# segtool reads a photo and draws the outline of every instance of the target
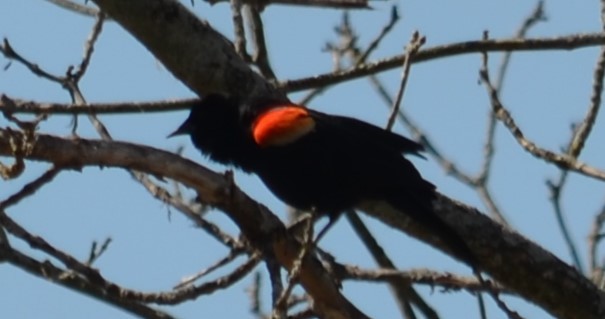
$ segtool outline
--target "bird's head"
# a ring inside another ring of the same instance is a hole
[[[190,135],[193,143],[200,151],[215,161],[223,164],[239,166],[247,170],[248,166],[247,163],[252,156],[256,147],[246,127],[242,122],[241,109],[240,103],[234,98],[227,97],[219,94],[211,94],[206,96],[200,101],[192,106],[189,116],[169,137],[180,135]]]
[[[219,94],[211,94],[206,96],[200,101],[192,106],[189,116],[178,128],[167,137],[173,137],[179,135],[220,135],[220,131],[227,131],[237,125],[239,120],[238,103],[232,99]]]

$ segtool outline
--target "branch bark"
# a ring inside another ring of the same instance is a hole
[[[174,154],[152,148],[129,143],[81,139],[73,140],[41,134],[27,148],[25,159],[51,162],[60,167],[106,166],[137,170],[174,179],[196,190],[201,200],[222,210],[234,221],[249,240],[260,250],[275,256],[283,267],[290,269],[300,247],[299,243],[286,232],[283,224],[269,210],[240,191],[229,179]],[[605,317],[605,295],[585,277],[544,249],[515,232],[496,223],[475,209],[440,195],[434,204],[434,211],[459,232],[479,259],[482,269],[500,283],[543,308],[557,318],[574,319],[599,319]],[[337,287],[316,259],[306,256],[300,276],[301,284],[313,298],[316,310],[324,318],[367,318],[340,294]],[[446,246],[436,237],[416,226],[402,213],[381,202],[366,202],[362,207],[367,213],[394,227],[449,253]],[[26,140],[24,134],[0,128],[0,155],[13,156],[15,141]]]
[[[556,318],[575,319],[596,319],[605,317],[605,294],[579,272],[543,248],[509,228],[494,221],[474,208],[440,194],[433,206],[433,210],[461,235],[479,260],[481,269],[499,283],[510,289],[525,299],[538,305]],[[389,225],[424,241],[455,257],[439,239],[413,225],[405,215],[384,203],[376,202],[366,202],[361,208],[370,215]]]
[[[235,186],[231,179],[211,171],[177,155],[161,150],[129,143],[86,139],[71,140],[42,134],[36,135],[34,142],[21,133],[0,128],[0,155],[14,156],[16,145],[22,145],[26,149],[23,156],[27,159],[54,163],[58,167],[78,169],[87,166],[116,167],[143,172],[174,179],[196,190],[201,201],[225,212],[238,226],[255,248],[263,252],[266,258],[276,258],[283,268],[291,269],[300,249],[301,244],[289,234],[281,221],[264,206],[253,200]],[[301,284],[314,300],[314,310],[324,318],[356,318],[363,319],[368,318],[341,294],[337,285],[315,257],[307,255],[302,262],[302,268],[299,278]]]
[[[130,1],[112,0],[93,0],[101,9],[142,43],[155,57],[159,59],[170,72],[198,95],[202,96],[209,92],[220,92],[247,99],[257,97],[264,97],[274,95],[279,97],[279,93],[257,73],[250,69],[246,63],[238,56],[231,42],[211,27],[206,21],[202,21],[177,1],[171,0],[134,0]]]
[[[97,5],[141,42],[179,79],[199,95],[211,92],[220,92],[246,99],[281,94],[272,85],[252,70],[239,58],[230,42],[174,0],[93,0]],[[462,235],[478,258],[484,271],[528,300],[537,304],[557,318],[601,319],[605,316],[605,297],[602,292],[579,273],[545,250],[511,230],[495,223],[474,209],[441,195],[434,203],[434,210]],[[64,166],[110,166],[139,170],[175,179],[197,190],[202,200],[226,212],[259,250],[275,256],[282,266],[290,269],[301,245],[288,235],[282,223],[263,206],[254,201],[232,184],[228,179],[173,154],[128,143],[87,140],[68,140],[40,134],[24,155],[27,159],[47,161]],[[338,289],[316,259],[306,256],[299,279],[307,292],[313,297],[315,310],[323,318],[367,318],[341,295]],[[447,252],[447,248],[436,238],[417,227],[402,214],[383,203],[364,203],[362,208],[369,214],[394,227],[404,231]],[[10,156],[14,153],[8,140],[25,138],[22,134],[0,129],[0,154]],[[350,77],[355,77],[389,68],[389,63],[400,64],[394,60],[372,69],[368,66],[341,74],[334,82]],[[287,82],[282,85],[291,90],[305,88],[305,81],[298,83]],[[461,45],[460,50],[467,50],[470,44],[480,47],[497,44],[489,41]],[[604,37],[600,34],[590,39],[594,43],[602,43]],[[560,44],[556,48],[573,48],[573,44]],[[424,57],[418,54],[417,63]]]

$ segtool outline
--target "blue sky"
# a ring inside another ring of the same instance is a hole
[[[178,213],[152,198],[122,170],[90,167],[80,172],[65,172],[39,192],[6,212],[18,222],[79,258],[86,259],[92,241],[113,238],[108,251],[95,264],[109,280],[143,291],[167,291],[183,277],[206,267],[228,252]],[[525,52],[513,55],[502,99],[526,135],[540,145],[556,151],[567,142],[571,123],[582,119],[589,103],[593,69],[599,48],[570,51]],[[403,106],[444,153],[466,171],[477,172],[482,159],[482,147],[489,104],[485,89],[477,83],[481,58],[477,53],[413,65]],[[397,5],[403,18],[369,60],[400,53],[415,29],[427,37],[427,46],[477,39],[488,29],[492,38],[510,37],[536,4],[532,1],[373,1],[374,10],[354,11],[350,16],[362,46],[372,40],[389,18],[391,5]],[[518,146],[508,131],[497,128],[496,155],[490,185],[496,200],[511,222],[520,232],[565,260],[570,260],[555,221],[545,180],[559,176],[556,168],[532,157]],[[194,97],[193,93],[172,76],[147,50],[115,23],[106,23],[81,88],[89,102],[144,101]],[[93,24],[92,18],[75,15],[45,1],[23,0],[0,0],[0,36],[6,37],[17,51],[52,73],[63,74],[68,66],[79,63],[85,42]],[[272,64],[279,79],[294,79],[331,71],[331,56],[321,50],[327,41],[336,41],[332,28],[340,22],[341,11],[283,6],[270,6],[263,14]],[[4,263],[0,267],[0,316],[9,318],[133,318],[129,314],[31,276]],[[185,145],[185,156],[220,172],[226,168],[206,161],[185,138],[165,139],[186,116],[186,111],[160,114],[107,115],[101,117],[116,139],[172,150]],[[366,80],[356,80],[336,86],[309,105],[327,112],[350,115],[384,126],[389,113]],[[603,206],[603,183],[572,174],[563,199],[567,220],[582,257],[586,261],[586,239],[594,214]],[[469,269],[429,247],[365,218],[380,242],[384,244],[400,268],[421,267],[470,274]],[[601,30],[599,1],[551,1],[545,4],[548,20],[531,29],[530,36],[553,36]],[[250,318],[246,289],[253,281],[249,276],[231,288],[166,310],[180,318],[209,317]],[[7,71],[0,71],[0,92],[13,97],[46,101],[69,102],[69,95],[57,85],[34,76],[15,62]],[[377,319],[400,316],[385,284],[345,283],[343,292],[364,311]],[[345,221],[341,221],[322,241],[322,247],[335,254],[339,261],[373,268],[372,261]],[[484,210],[476,193],[447,175],[431,158],[415,161],[423,175],[447,195]],[[419,289],[444,318],[478,318],[475,299],[463,292],[445,294],[423,287]],[[188,0],[183,3],[231,39],[232,29],[228,4],[211,6],[198,1],[192,9]],[[240,187],[284,218],[286,209],[256,178],[236,172],[236,180]],[[596,166],[605,162],[605,152],[599,145],[605,129],[598,121],[581,159]],[[0,199],[8,196],[49,167],[39,163],[28,163],[26,174],[0,187]],[[42,124],[40,131],[65,136],[70,132],[70,117],[55,116]],[[505,299],[527,318],[550,318],[546,313],[516,298]],[[399,84],[400,69],[379,74],[393,96]],[[221,212],[211,212],[208,217],[233,233],[238,231]],[[97,138],[84,116],[78,132],[82,137]],[[12,240],[13,245],[39,258],[43,257],[17,240]],[[490,56],[493,73],[502,57],[495,53]],[[505,317],[489,303],[490,318]],[[270,300],[269,287],[264,285],[265,307]],[[397,133],[410,134],[400,125],[396,126]],[[258,267],[267,283],[264,267]],[[9,62],[0,56],[1,66]],[[292,94],[293,101],[303,94]],[[0,127],[7,123],[0,117]]]

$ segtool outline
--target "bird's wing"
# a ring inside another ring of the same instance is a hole
[[[343,141],[350,140],[358,144],[373,145],[369,148],[379,148],[391,152],[413,154],[422,157],[419,153],[424,150],[423,146],[409,139],[368,123],[349,117],[327,114],[295,105],[281,105],[272,107],[258,115],[254,120],[251,128],[254,139],[260,147],[288,145],[308,135],[313,136],[313,132],[322,130],[334,134],[329,136],[338,136]]]
[[[333,129],[339,130],[351,136],[360,141],[364,141],[376,144],[381,147],[385,147],[400,153],[408,153],[423,157],[420,152],[424,151],[424,147],[420,144],[407,138],[360,120],[346,116],[330,115],[317,111],[309,110],[309,113],[319,125]]]

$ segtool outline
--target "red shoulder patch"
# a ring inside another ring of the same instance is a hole
[[[253,137],[257,144],[261,146],[280,146],[288,144],[295,141],[313,130],[315,126],[315,121],[309,114],[308,110],[299,106],[293,105],[288,105],[272,108],[262,113],[257,117],[252,126]]]

